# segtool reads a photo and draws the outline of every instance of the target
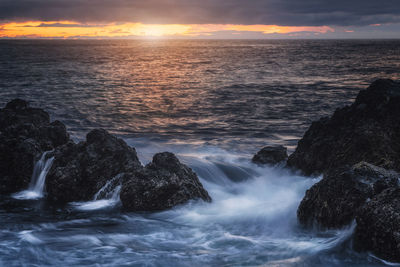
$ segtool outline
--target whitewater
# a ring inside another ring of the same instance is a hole
[[[66,207],[49,207],[29,189],[13,196],[19,200],[24,199],[25,213],[19,213],[21,222],[16,226],[12,220],[12,216],[1,213],[1,217],[7,226],[0,231],[0,265],[9,266],[22,265],[99,266],[202,266],[206,265],[219,266],[302,266],[339,265],[343,259],[351,259],[353,266],[379,266],[385,262],[372,256],[354,253],[351,248],[351,235],[354,229],[354,224],[348,226],[343,229],[326,231],[315,229],[304,229],[297,223],[296,210],[307,189],[321,179],[300,176],[279,166],[271,167],[260,167],[250,162],[248,155],[231,152],[212,146],[198,146],[192,145],[190,151],[187,144],[155,144],[150,141],[148,146],[143,146],[142,140],[128,139],[127,142],[142,147],[138,151],[139,157],[144,164],[150,160],[154,150],[163,148],[177,154],[181,161],[193,168],[213,200],[212,203],[194,201],[167,211],[155,213],[125,213],[120,209],[119,194],[120,187],[118,175],[112,179],[94,195],[92,201],[75,203],[71,203]],[[39,177],[45,176],[52,159],[45,159],[46,152],[36,165],[31,187],[35,188]],[[29,217],[35,214],[41,214],[35,218]],[[36,195],[46,194],[44,190]],[[16,258],[14,253],[19,253],[20,257]]]

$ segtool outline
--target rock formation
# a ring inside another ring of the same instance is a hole
[[[346,165],[353,165],[359,162],[364,161],[385,168],[400,171],[400,83],[389,80],[377,80],[370,85],[368,89],[360,91],[353,105],[337,109],[331,118],[323,118],[313,123],[299,142],[295,152],[288,158],[287,166],[301,170],[306,175],[319,174]]]
[[[193,171],[185,165],[181,164],[174,154],[168,152],[156,154],[151,163],[143,167],[139,161],[135,149],[129,146],[122,140],[101,129],[96,129],[87,134],[86,140],[77,144],[70,142],[58,148],[54,152],[49,153],[48,157],[55,157],[52,167],[49,172],[46,182],[47,197],[50,201],[62,203],[91,200],[96,193],[108,182],[116,177],[120,178],[122,204],[125,210],[136,211],[150,211],[168,209],[193,199],[202,199],[206,201],[212,201]]]
[[[120,197],[124,208],[131,211],[154,211],[168,209],[193,199],[201,199],[210,203],[211,198],[198,179],[196,174],[187,166],[179,162],[175,155],[168,152],[155,154],[152,161],[145,168],[133,173],[128,173],[125,177]]]
[[[76,144],[72,142],[58,148],[47,156],[54,156],[55,158],[46,180],[46,187],[48,200],[65,203],[66,202],[91,200],[96,192],[109,180],[121,173],[133,171],[142,168],[136,153],[135,149],[127,145],[123,140],[116,137],[101,129],[96,129],[87,134],[86,141]]]
[[[7,194],[26,189],[29,185],[34,165],[44,151],[48,151],[68,142],[69,138],[66,128],[61,122],[57,121],[50,123],[50,117],[48,113],[41,109],[37,108],[31,108],[25,100],[15,99],[7,104],[5,108],[0,109],[0,193]]]
[[[326,228],[339,228],[349,224],[353,221],[359,209],[365,204],[367,200],[377,195],[384,189],[397,186],[399,174],[372,165],[365,162],[361,162],[350,168],[341,168],[326,174],[322,180],[314,185],[308,190],[299,207],[297,213],[299,221],[304,225],[315,225]]]
[[[354,246],[357,250],[369,251],[386,260],[395,261],[400,261],[400,189],[399,185],[400,157],[400,83],[389,80],[377,80],[366,89],[361,91],[352,105],[336,110],[332,118],[323,118],[313,123],[300,141],[296,150],[289,158],[287,163],[289,167],[301,170],[305,175],[313,175],[324,174],[323,179],[308,190],[298,209],[298,218],[300,223],[304,225],[313,224],[325,228],[337,228],[349,224],[355,219],[357,223],[354,238]]]

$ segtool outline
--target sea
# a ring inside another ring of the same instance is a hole
[[[139,40],[0,40],[0,107],[15,98],[25,99],[34,107],[40,107],[49,112],[52,120],[59,120],[65,124],[74,142],[82,141],[91,129],[103,128],[123,139],[137,150],[139,158],[144,165],[158,152],[169,151],[175,153],[181,161],[193,169],[212,198],[212,203],[193,201],[166,211],[153,213],[134,213],[122,211],[117,191],[93,195],[93,201],[73,203],[58,209],[46,203],[43,182],[51,162],[37,161],[33,175],[30,194],[0,195],[0,266],[278,266],[371,266],[398,265],[382,260],[368,252],[357,252],[352,249],[352,238],[355,222],[341,229],[332,230],[303,228],[296,220],[296,209],[307,190],[322,177],[307,177],[279,166],[258,166],[250,162],[252,156],[263,147],[269,145],[285,145],[291,154],[312,121],[331,115],[336,109],[352,103],[359,92],[379,77],[400,80],[400,40],[195,40],[145,39]]]

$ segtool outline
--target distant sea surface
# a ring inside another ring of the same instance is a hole
[[[137,138],[153,138],[169,141],[203,143],[244,150],[253,152],[267,143],[278,143],[294,147],[312,120],[329,115],[337,108],[350,103],[359,91],[376,78],[400,79],[400,41],[305,40],[241,41],[225,40],[221,41],[135,40],[17,40],[0,40],[0,105],[16,97],[29,100],[33,106],[40,106],[49,111],[54,119],[60,119],[77,138],[82,138],[89,129],[101,127],[121,136]]]
[[[117,135],[136,148],[140,159],[145,165],[154,153],[167,150],[176,153],[181,161],[192,167],[213,199],[212,203],[193,202],[159,213],[127,213],[120,210],[118,193],[107,199],[96,199],[83,203],[71,203],[61,209],[53,209],[41,200],[22,200],[12,196],[0,196],[0,266],[280,266],[380,266],[387,263],[366,252],[359,253],[352,250],[351,240],[354,224],[338,230],[303,229],[296,221],[296,210],[305,193],[319,178],[302,177],[279,167],[259,167],[250,162],[251,156],[265,145],[280,144],[287,146],[291,152],[312,121],[332,114],[335,109],[351,103],[359,91],[378,78],[400,79],[400,40],[276,40],[270,41],[234,40],[0,40],[0,107],[15,98],[27,99],[33,106],[47,110],[52,118],[63,122],[76,141],[83,140],[89,130],[101,127]]]

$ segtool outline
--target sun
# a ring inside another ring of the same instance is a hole
[[[165,31],[162,27],[158,26],[155,25],[155,26],[152,25],[148,27],[144,27],[143,31],[143,35],[146,36],[154,36],[159,37],[165,35]]]
[[[157,37],[175,35],[183,35],[189,31],[190,27],[191,26],[183,25],[166,25],[152,24],[146,25],[144,24],[140,24],[140,29],[141,29],[144,36],[150,36]]]

